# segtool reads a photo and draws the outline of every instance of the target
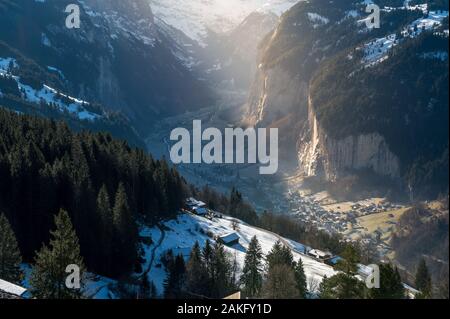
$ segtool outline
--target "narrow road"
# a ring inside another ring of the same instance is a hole
[[[158,224],[157,226],[161,232],[161,236],[153,249],[151,253],[151,255],[148,267],[147,268],[141,276],[141,278],[144,278],[144,276],[147,276],[149,272],[150,272],[153,265],[156,254],[156,250],[160,247],[163,242],[165,238],[165,230]]]

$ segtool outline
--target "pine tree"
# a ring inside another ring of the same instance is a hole
[[[324,278],[321,283],[319,289],[319,299],[363,299],[365,296],[365,287],[363,283],[358,279],[351,275],[341,272],[329,278]]]
[[[236,288],[233,280],[232,265],[228,256],[225,251],[224,246],[220,242],[216,242],[214,246],[213,252],[212,269],[212,287],[211,294],[213,298],[222,298],[232,292],[232,290]]]
[[[204,295],[208,293],[207,288],[208,282],[208,278],[206,268],[202,259],[202,255],[198,241],[194,245],[190,254],[190,257],[186,267],[186,286],[187,294],[194,298],[198,296]]]
[[[369,297],[375,299],[403,299],[405,296],[405,290],[403,286],[401,278],[397,268],[392,266],[391,264],[382,264],[379,266],[380,272],[380,287],[371,289],[369,293]]]
[[[299,296],[301,299],[305,299],[307,296],[308,291],[307,290],[307,282],[302,260],[301,261],[301,257],[296,264],[294,272],[295,272],[295,274],[296,286],[298,290]]]
[[[341,255],[342,258],[339,260],[336,266],[336,269],[341,271],[349,275],[354,275],[357,273],[358,267],[358,262],[360,261],[360,257],[359,252],[356,247],[352,246],[353,245],[348,245],[344,250]]]
[[[207,240],[204,249],[203,247],[202,256],[207,276],[207,282],[208,280],[206,287],[207,291],[211,292],[213,283],[213,279],[215,275],[214,272],[213,261],[214,257],[214,253],[211,244],[209,240]]]
[[[415,278],[415,281],[416,287],[420,292],[416,297],[416,298],[421,299],[428,299],[432,297],[432,286],[431,277],[429,273],[427,265],[424,259],[421,259],[421,260],[418,266]]]
[[[133,215],[129,206],[124,184],[120,183],[115,198],[115,204],[113,210],[113,219],[115,232],[114,237],[115,264],[120,266],[117,271],[122,272],[131,270],[137,259],[137,227],[134,220]]]
[[[360,257],[358,249],[353,246],[347,246],[341,254],[342,258],[338,263],[335,268],[341,272],[329,278],[323,279],[320,286],[319,291],[320,298],[325,299],[362,299],[365,297],[366,293],[365,285],[355,277],[358,269],[358,264]]]
[[[144,276],[144,277],[140,286],[139,297],[141,299],[156,299],[157,297],[157,290],[155,285],[153,281],[149,281],[148,276]]]
[[[263,297],[269,299],[296,299],[299,297],[298,290],[296,286],[295,274],[291,266],[284,264],[277,264],[270,268],[263,286]]]
[[[245,296],[250,297],[258,297],[262,286],[262,250],[260,245],[256,236],[254,236],[251,241],[248,248],[246,255],[245,260],[243,271],[241,278],[241,283],[243,286],[243,292]]]
[[[99,192],[97,199],[97,212],[100,225],[99,229],[100,253],[101,251],[102,268],[106,275],[111,275],[112,260],[113,230],[113,218],[110,200],[107,189],[105,185],[103,185]]]
[[[81,298],[82,288],[83,284],[82,279],[82,275],[84,271],[84,265],[82,257],[80,255],[80,249],[77,236],[74,230],[67,211],[62,210],[55,218],[56,229],[51,232],[52,237],[49,246],[44,245],[41,250],[37,253],[35,260],[30,281],[31,287],[31,292],[34,297],[41,299],[68,299]],[[66,271],[68,265],[77,265],[80,270],[80,289],[69,289],[66,285],[66,280],[69,275]]]
[[[21,255],[18,246],[18,244],[13,231],[5,215],[0,213],[0,279],[2,279],[14,283],[19,284],[22,278],[22,273],[20,269],[20,264],[22,261]]]
[[[184,260],[182,256],[178,255],[175,259],[172,264],[168,270],[167,276],[164,283],[164,297],[167,299],[180,299],[184,298],[185,294],[185,280],[186,270]]]
[[[269,270],[275,266],[277,265],[281,265],[283,264],[293,268],[294,264],[293,256],[292,253],[291,249],[290,249],[282,244],[281,241],[277,241],[272,248],[268,255],[266,256],[267,264]]]

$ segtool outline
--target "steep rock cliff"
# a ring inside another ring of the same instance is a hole
[[[394,180],[400,178],[400,163],[398,158],[390,149],[384,137],[378,133],[373,133],[354,135],[339,139],[329,136],[319,123],[313,109],[311,99],[309,99],[308,116],[308,123],[301,135],[299,140],[298,149],[299,168],[301,172],[307,176],[321,176],[330,181],[334,181],[348,174],[356,171],[369,169],[381,176],[388,177]]]

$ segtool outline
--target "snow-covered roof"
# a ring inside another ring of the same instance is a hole
[[[0,291],[6,292],[6,293],[18,296],[22,296],[27,290],[27,289],[4,280],[0,279]]]
[[[311,255],[321,258],[325,258],[331,256],[331,254],[327,252],[324,252],[320,250],[316,249],[313,249],[308,252]]]
[[[188,205],[192,207],[205,207],[206,205],[207,204],[203,202],[195,199],[196,198],[191,197],[186,200],[187,205]]]
[[[221,241],[223,241],[225,243],[229,243],[234,241],[239,240],[239,235],[236,233],[232,233],[222,236],[219,237]]]
[[[208,212],[206,208],[202,207],[194,207],[193,209],[196,214],[201,215],[206,215]]]

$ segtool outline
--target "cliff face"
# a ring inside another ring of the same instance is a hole
[[[277,66],[266,71],[261,65],[252,88],[247,107],[247,113],[245,119],[247,124],[265,127],[272,126],[278,127],[280,131],[280,153],[296,152],[298,170],[306,176],[320,176],[330,181],[334,181],[353,171],[369,169],[379,175],[395,179],[400,178],[400,165],[398,157],[391,151],[383,136],[378,133],[374,133],[354,135],[339,139],[332,138],[322,127],[315,114],[312,101],[308,96],[309,86],[299,77],[294,78],[287,71]]]
[[[296,114],[304,118],[307,116],[307,83],[303,81],[298,77],[293,78],[288,72],[280,67],[276,67],[268,70],[264,69],[264,66],[260,65],[256,75],[256,79],[253,83],[247,106],[247,112],[245,116],[245,121],[251,125],[270,125],[290,115]]]
[[[400,163],[398,158],[390,149],[383,136],[378,133],[364,134],[349,136],[342,139],[335,139],[329,136],[321,126],[317,119],[312,106],[311,99],[309,99],[309,108],[307,123],[305,130],[301,132],[298,147],[299,170],[307,176],[322,176],[331,181],[338,179],[355,170],[371,169],[376,174],[394,179],[400,178]]]

